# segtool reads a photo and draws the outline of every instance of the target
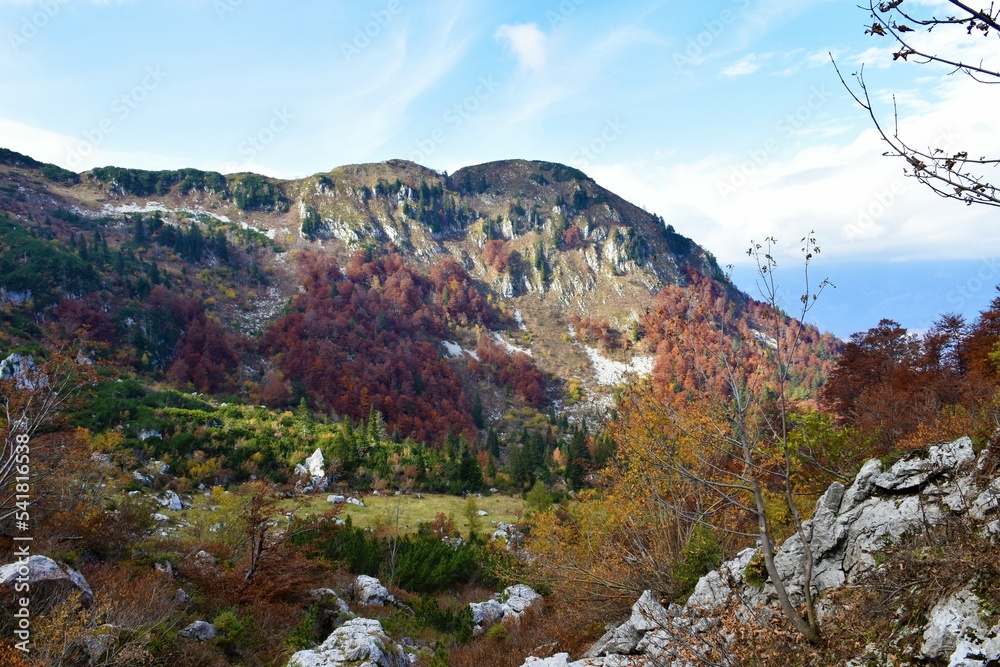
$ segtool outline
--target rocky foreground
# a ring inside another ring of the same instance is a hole
[[[986,475],[987,453],[976,458],[970,438],[962,438],[899,461],[886,470],[878,459],[866,462],[849,488],[835,482],[818,500],[812,520],[805,524],[805,533],[816,560],[810,584],[818,595],[820,619],[836,622],[837,614],[846,611],[831,603],[828,594],[846,585],[857,584],[880,567],[880,553],[907,537],[957,519],[991,537],[995,545],[1000,529],[1000,476]],[[629,619],[610,630],[576,662],[564,653],[545,658],[529,657],[522,667],[691,667],[709,664],[738,665],[729,648],[737,638],[719,619],[724,614],[732,614],[739,623],[762,623],[781,614],[771,582],[756,586],[746,580],[748,569],[759,549],[747,549],[702,578],[686,604],[663,607],[648,590],[634,605]],[[951,667],[988,667],[1000,664],[1000,618],[976,593],[976,580],[938,600],[922,627],[909,630],[922,633],[918,654],[910,657],[917,663],[947,664]],[[803,543],[797,534],[784,542],[776,556],[776,565],[795,604],[804,602]],[[849,665],[897,664],[871,645]],[[984,560],[998,558],[1000,550],[982,554]]]

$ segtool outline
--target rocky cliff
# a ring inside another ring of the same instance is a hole
[[[908,561],[939,561],[938,566],[927,570],[937,576],[941,585],[909,580],[885,599],[886,612],[896,615],[882,641],[861,644],[847,664],[938,664],[953,667],[981,667],[1000,664],[1000,617],[993,601],[998,583],[984,565],[997,561],[1000,532],[1000,477],[986,452],[976,456],[972,442],[966,438],[932,447],[887,466],[878,460],[868,460],[849,487],[835,482],[818,500],[812,520],[803,527],[816,561],[809,584],[818,596],[821,621],[828,635],[851,622],[851,616],[861,611],[862,604],[844,593],[874,588],[893,578],[888,569],[911,567]],[[662,606],[648,590],[635,604],[630,618],[607,632],[586,654],[574,662],[564,653],[546,658],[528,658],[524,667],[618,667],[648,665],[739,665],[737,643],[746,636],[740,627],[780,625],[780,612],[771,583],[755,577],[758,550],[750,547],[702,578],[685,604]],[[794,535],[783,543],[776,557],[776,565],[796,605],[804,602],[804,552],[800,536]],[[971,535],[982,551],[941,558],[936,552],[953,553],[944,547],[960,535]],[[894,559],[893,549],[903,546],[904,557]],[[919,614],[907,615],[911,607],[920,607]]]

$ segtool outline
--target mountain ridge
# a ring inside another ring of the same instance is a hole
[[[454,364],[475,353],[484,327],[506,354],[527,353],[533,366],[549,378],[549,400],[577,420],[611,406],[614,387],[627,379],[646,375],[652,370],[660,339],[643,340],[644,323],[659,293],[670,285],[686,291],[702,281],[717,286],[721,297],[743,310],[752,300],[729,284],[711,253],[664,222],[603,187],[578,169],[551,162],[514,159],[467,166],[449,175],[403,159],[343,166],[299,179],[276,179],[246,172],[226,175],[194,169],[154,171],[102,166],[79,174],[0,148],[0,209],[28,225],[29,231],[79,256],[78,234],[100,239],[104,273],[99,309],[114,311],[122,291],[138,305],[162,277],[174,289],[202,301],[209,320],[218,320],[220,329],[255,339],[273,326],[303,289],[300,258],[315,254],[349,270],[359,252],[376,274],[380,255],[395,254],[425,277],[444,262],[454,263],[432,287],[436,306],[453,311],[442,339],[427,339]],[[491,327],[447,304],[460,283],[464,295],[480,294],[493,312]],[[270,366],[259,360],[244,382],[261,383]],[[488,411],[497,416],[509,409],[509,400],[495,393]],[[383,291],[385,277],[362,277],[364,291]],[[151,367],[166,371],[175,361],[165,347]],[[129,279],[109,287],[109,274],[131,272]],[[132,325],[117,324],[121,336]],[[66,293],[77,301],[84,293]]]

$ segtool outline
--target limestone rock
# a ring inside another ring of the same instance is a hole
[[[967,662],[969,656],[981,656],[997,659],[1000,655],[986,655],[981,651],[989,628],[980,617],[982,602],[972,590],[971,586],[967,586],[938,603],[931,611],[923,635],[923,642],[920,649],[921,654],[928,660],[938,662],[949,660],[949,665],[982,665],[984,661]]]
[[[502,600],[501,605],[504,611],[504,618],[510,617],[518,617],[543,597],[526,585],[522,584],[515,584],[505,589],[502,595]]]
[[[989,534],[1000,534],[1000,479],[986,487],[973,474],[974,453],[969,438],[961,438],[898,461],[887,471],[877,459],[865,462],[850,487],[834,482],[818,500],[812,518],[804,523],[802,533],[791,536],[775,551],[775,566],[795,606],[802,603],[806,585],[820,592],[860,580],[876,566],[875,556],[891,544],[897,544],[913,531],[940,524],[951,514],[965,515]],[[684,607],[673,606],[665,611],[647,590],[634,606],[631,618],[606,633],[577,663],[562,654],[524,665],[570,667],[623,667],[648,663],[680,667],[692,664],[687,656],[701,654],[705,660],[711,655],[709,644],[698,639],[717,624],[716,611],[734,603],[740,622],[754,622],[780,614],[772,582],[756,588],[743,581],[746,567],[759,551],[750,547],[700,579]],[[969,587],[939,602],[930,615],[924,633],[921,659],[957,667],[984,667],[991,660],[1000,660],[1000,623],[981,619],[982,605]],[[807,583],[803,574],[807,543],[814,555],[813,578]],[[820,609],[821,616],[833,613],[831,608]]]
[[[496,600],[486,600],[488,601],[470,603],[470,607],[474,626],[473,631],[473,636],[477,637],[481,635],[491,626],[500,621],[504,618],[505,612],[501,604]]]
[[[324,477],[326,473],[323,455],[321,449],[317,448],[311,456],[306,459],[304,464],[310,476],[314,478],[319,478]]]
[[[396,600],[388,591],[377,578],[366,575],[359,575],[356,579],[354,585],[354,594],[355,598],[360,604],[367,605],[380,605],[395,604]]]
[[[650,590],[646,590],[632,607],[631,615],[628,622],[636,631],[643,632],[662,628],[667,625],[668,618],[667,611],[655,598]]]
[[[996,511],[1000,506],[1000,479],[993,482],[990,486],[977,497],[973,503],[970,514],[975,520],[980,521],[986,520],[988,514]]]
[[[974,459],[974,454],[971,439],[965,437],[953,442],[929,447],[927,458],[912,457],[898,461],[890,470],[879,475],[875,480],[876,487],[884,490],[898,492],[916,490],[933,477],[949,469],[955,469],[965,462]]]
[[[507,550],[513,550],[519,547],[523,539],[523,534],[515,525],[504,522],[499,522],[491,540],[494,541],[501,539],[505,540]]]
[[[335,630],[317,649],[300,651],[294,654],[286,667],[409,667],[410,662],[399,645],[391,641],[377,620],[358,618],[349,621]]]
[[[323,603],[332,607],[339,613],[344,614],[350,614],[352,613],[348,605],[339,597],[335,591],[329,588],[312,589],[308,592],[311,598],[324,602]]]
[[[44,372],[39,369],[31,355],[23,355],[19,353],[13,353],[0,362],[0,380],[13,380],[19,390],[33,390],[48,386],[48,379]]]
[[[177,494],[173,491],[167,491],[164,497],[159,500],[160,505],[172,511],[179,512],[184,508],[181,500]]]
[[[24,562],[15,561],[0,567],[0,590],[13,590],[16,584],[27,582],[34,594],[44,597],[42,589],[50,590],[55,593],[73,590],[79,591],[83,605],[90,605],[94,599],[93,592],[83,575],[68,566],[43,555],[33,555]]]
[[[217,630],[213,625],[205,621],[199,620],[193,622],[181,630],[178,634],[183,637],[198,641],[209,641],[213,639],[217,636]]]

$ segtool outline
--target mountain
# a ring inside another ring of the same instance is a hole
[[[239,396],[275,405],[308,402],[315,410],[363,419],[374,409],[385,415],[390,429],[427,440],[440,440],[448,431],[473,433],[508,416],[512,407],[555,408],[576,420],[611,405],[611,392],[629,377],[646,375],[662,362],[665,335],[647,336],[652,317],[663,316],[664,287],[678,300],[731,303],[754,331],[764,329],[750,299],[727,283],[712,254],[653,215],[631,204],[572,167],[540,161],[508,160],[466,167],[449,176],[403,160],[345,166],[297,180],[279,180],[248,173],[226,175],[192,169],[153,172],[107,166],[78,174],[0,149],[0,223],[5,243],[0,260],[0,294],[6,312],[0,348],[8,350],[47,333],[69,341],[84,335],[107,346],[104,357],[133,370],[203,392]],[[837,342],[810,329],[809,345],[825,359]]]

